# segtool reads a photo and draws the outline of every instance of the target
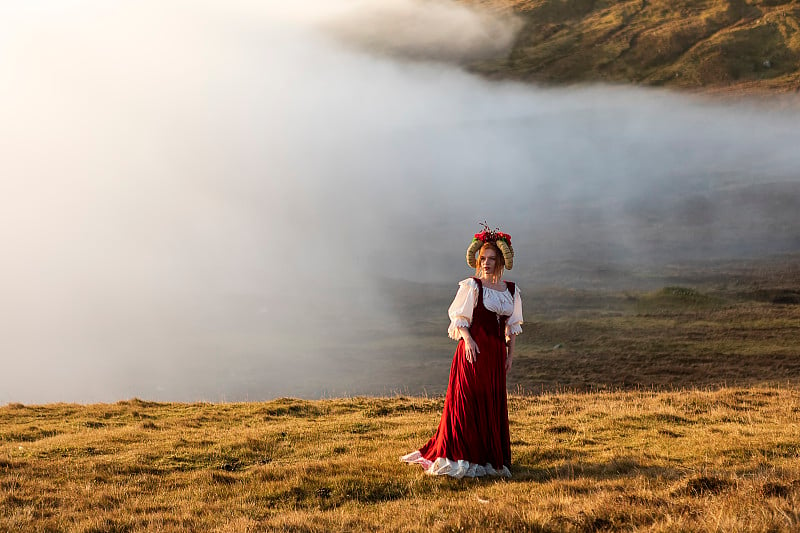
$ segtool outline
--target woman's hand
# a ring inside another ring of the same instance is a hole
[[[477,356],[480,351],[478,347],[476,342],[470,337],[465,340],[465,355],[467,359],[470,363],[475,363]]]
[[[468,362],[473,363],[477,360],[477,356],[480,351],[476,343],[469,333],[468,329],[464,328],[460,328],[461,335],[464,341],[465,352],[465,356]]]

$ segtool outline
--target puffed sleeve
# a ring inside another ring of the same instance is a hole
[[[451,321],[448,330],[448,335],[451,339],[458,340],[460,339],[458,328],[471,326],[473,310],[477,302],[477,295],[478,287],[476,282],[471,278],[467,278],[459,283],[459,289],[451,305],[448,310],[448,314]]]
[[[511,335],[519,335],[522,331],[521,325],[523,324],[523,320],[521,296],[519,287],[516,287],[514,297],[514,309],[511,315],[506,322],[506,328],[505,335],[507,339],[510,339]]]

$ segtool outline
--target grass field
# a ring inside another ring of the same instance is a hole
[[[461,480],[430,478],[415,466],[400,464],[398,457],[425,442],[436,425],[442,405],[441,398],[357,398],[311,401],[284,399],[260,403],[222,404],[156,404],[133,399],[112,404],[27,406],[14,404],[0,408],[0,530],[5,531],[306,531],[454,531],[477,530],[532,531],[791,531],[800,527],[800,390],[789,388],[723,389],[712,391],[559,393],[511,397],[510,408],[513,454],[512,479]]]
[[[796,531],[800,529],[800,302],[800,262],[793,256],[701,267],[665,269],[657,276],[643,269],[610,275],[605,268],[583,277],[582,288],[560,288],[557,278],[526,282],[526,325],[510,377],[513,478],[468,480],[429,478],[417,467],[399,463],[398,457],[423,445],[437,426],[453,343],[442,335],[442,301],[450,298],[452,287],[387,284],[400,315],[409,317],[403,327],[415,331],[414,353],[392,358],[393,339],[374,339],[374,361],[359,379],[403,383],[432,394],[235,403],[156,403],[135,399],[109,404],[6,405],[0,408],[0,531],[132,532],[137,531],[495,531]]]

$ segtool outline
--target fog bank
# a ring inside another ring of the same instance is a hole
[[[0,282],[0,402],[111,401],[134,396],[167,400],[235,400],[368,391],[359,374],[361,338],[397,334],[398,322],[379,287],[381,277],[455,283],[469,274],[462,253],[482,219],[512,234],[517,252],[515,275],[524,277],[535,265],[562,260],[655,262],[674,257],[732,256],[796,250],[800,155],[796,149],[798,112],[743,103],[729,106],[657,91],[612,87],[552,89],[482,80],[462,70],[457,64],[504,52],[518,27],[514,18],[470,10],[453,2],[361,1],[294,2],[290,6],[247,2],[40,2],[0,8],[0,240],[4,245]]]

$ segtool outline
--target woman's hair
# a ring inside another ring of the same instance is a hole
[[[503,270],[505,266],[505,260],[502,252],[494,242],[487,242],[482,245],[477,254],[476,269],[476,276],[480,277],[481,271],[481,263],[480,259],[486,250],[490,249],[494,250],[496,258],[495,269],[494,275],[496,276],[497,280],[501,279]]]

